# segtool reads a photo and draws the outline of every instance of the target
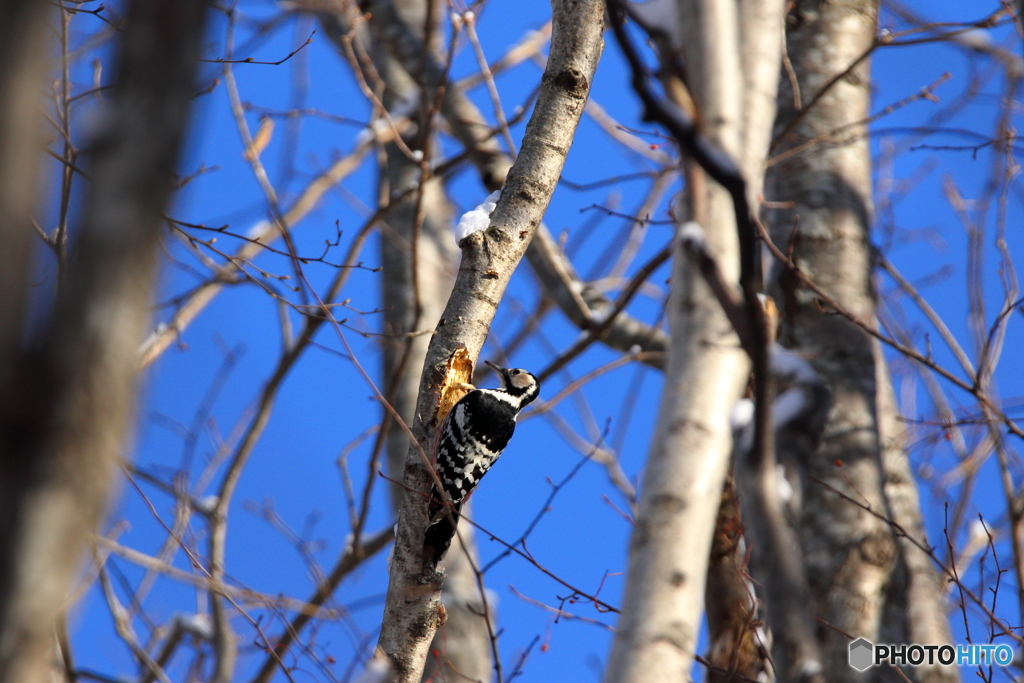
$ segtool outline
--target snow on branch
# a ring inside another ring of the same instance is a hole
[[[453,229],[456,243],[460,244],[469,235],[486,230],[490,222],[490,217],[497,205],[498,200],[501,194],[501,190],[495,190],[479,205],[462,215],[460,219]]]

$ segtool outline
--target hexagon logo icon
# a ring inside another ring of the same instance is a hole
[[[869,641],[863,638],[859,638],[849,644],[849,662],[850,666],[859,671],[863,672],[873,664],[873,644]]]

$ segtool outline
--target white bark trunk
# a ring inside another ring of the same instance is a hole
[[[671,335],[661,407],[645,474],[636,527],[631,540],[625,597],[605,681],[612,683],[689,680],[701,618],[708,559],[732,445],[728,417],[748,380],[749,362],[719,304],[680,249],[676,249],[669,312]],[[680,0],[679,11],[687,79],[697,109],[701,132],[738,160],[751,184],[751,195],[758,195],[774,110],[774,79],[781,57],[782,8],[771,3],[745,3],[751,15],[741,17],[735,0]],[[705,228],[711,248],[728,282],[739,278],[737,231],[732,200],[722,188],[707,180],[705,191],[696,182],[696,216]],[[753,16],[773,24],[757,29],[750,21]],[[762,79],[753,88],[748,78]]]
[[[953,643],[947,611],[947,596],[942,575],[929,555],[908,538],[900,536],[898,540],[900,551],[900,565],[896,571],[895,590],[889,590],[890,600],[883,635],[886,642],[903,642],[929,644]],[[884,489],[890,517],[911,537],[925,547],[929,546],[921,512],[918,490],[906,450],[906,438],[888,368],[879,341],[873,340],[877,372],[878,392],[878,409],[882,464],[884,472]],[[961,680],[958,668],[935,665],[929,666],[927,661],[914,670],[916,680],[922,683],[953,683]]]
[[[795,263],[837,302],[866,322],[876,319],[870,260],[871,194],[870,152],[864,129],[857,128],[788,156],[786,150],[867,117],[870,99],[869,60],[860,60],[874,40],[878,9],[875,0],[797,1],[788,21],[788,49],[805,110],[796,111],[791,86],[785,79],[780,93],[778,130],[786,133],[775,151],[783,157],[769,170],[769,200],[795,202],[795,209],[773,211],[770,217],[773,240],[780,245],[793,243]],[[784,272],[777,280],[782,344],[805,352],[832,391],[835,403],[820,448],[806,463],[807,473],[877,510],[888,510],[887,492],[914,529],[907,505],[917,506],[911,476],[897,449],[882,442],[882,427],[891,422],[893,406],[879,380],[875,343],[862,329],[838,315],[822,315],[813,294]],[[843,633],[879,642],[884,621],[888,632],[900,631],[909,636],[906,614],[900,616],[903,626],[894,630],[886,600],[900,599],[910,610],[928,584],[927,571],[907,547],[902,558],[913,561],[911,583],[905,596],[894,582],[902,552],[888,524],[811,481],[805,485],[802,537],[811,592],[811,611],[823,621],[818,632],[830,681],[867,680],[846,665],[849,639]],[[934,638],[942,632],[933,615],[914,633]],[[893,670],[872,668],[870,680],[895,680]],[[900,479],[882,489],[888,474]],[[849,71],[819,97],[825,85]]]

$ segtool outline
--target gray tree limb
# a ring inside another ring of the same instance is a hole
[[[532,242],[527,252],[529,262],[542,286],[568,318],[581,329],[588,329],[593,325],[592,312],[612,305],[608,298],[582,280],[569,260],[558,247],[544,223],[537,228],[537,239]],[[490,191],[501,189],[512,160],[499,146],[492,127],[469,98],[459,83],[448,82],[439,112],[456,138],[465,146],[484,186]],[[434,91],[443,80],[444,66],[423,50],[421,38],[387,0],[367,0],[376,34],[402,68],[423,88]],[[637,345],[646,353],[644,362],[658,368],[663,366],[662,356],[667,344],[667,336],[661,328],[649,325],[623,312],[618,315],[601,338],[602,343],[625,353]],[[329,38],[338,43],[346,32],[345,18],[337,6],[327,10],[318,6],[316,11]]]
[[[440,380],[444,377],[447,361],[458,347],[465,346],[471,358],[477,358],[512,272],[524,254],[542,218],[558,180],[584,106],[603,45],[602,38],[604,3],[596,0],[554,1],[551,54],[536,106],[526,130],[520,155],[508,175],[488,230],[473,234],[461,241],[462,261],[453,291],[429,347],[421,379],[413,430],[417,440],[409,450],[405,470],[406,488],[390,570],[390,577],[379,646],[392,660],[399,682],[419,683],[428,648],[439,621],[439,601],[443,575],[436,573],[423,574],[422,557],[423,532],[427,523],[426,499],[432,479],[423,455],[439,420],[433,413]]]
[[[526,257],[545,292],[552,298],[566,317],[582,331],[596,327],[594,312],[605,314],[614,307],[614,303],[602,292],[586,283],[579,275],[550,232],[542,224],[538,229],[534,239],[527,251]],[[663,329],[641,321],[622,310],[610,321],[605,332],[599,337],[600,341],[611,348],[624,352],[629,352],[637,348],[643,352],[653,352],[644,356],[642,362],[658,369],[664,369],[664,353],[667,347],[667,335]]]
[[[396,481],[401,477],[410,445],[406,426],[413,423],[420,376],[430,339],[428,333],[440,318],[455,279],[458,248],[452,237],[452,207],[446,194],[442,177],[431,177],[421,182],[423,164],[410,159],[394,144],[385,145],[386,164],[381,167],[380,195],[383,202],[395,190],[420,185],[417,194],[401,201],[380,231],[385,334],[382,372],[386,396],[406,425],[400,424],[385,413],[388,470]],[[448,576],[441,596],[448,618],[443,630],[439,629],[429,650],[441,654],[428,659],[422,680],[464,678],[487,681],[493,665],[488,625],[483,616],[481,588],[473,569],[477,554],[472,532],[466,527],[453,542],[446,568]],[[437,98],[437,90],[421,89],[379,40],[370,42],[377,70],[386,86],[382,102],[392,111],[418,101],[418,110],[410,115],[416,122],[404,139],[409,149],[421,149],[428,162],[436,156],[438,146],[427,119]],[[430,59],[439,52],[441,4],[415,0],[396,0],[395,10],[405,26],[420,28],[415,32]],[[393,483],[390,495],[396,517],[404,500],[402,487]],[[433,39],[428,43],[424,34],[431,6],[436,16],[431,17]]]

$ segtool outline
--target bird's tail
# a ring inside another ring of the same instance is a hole
[[[426,568],[433,570],[448,550],[455,534],[463,502],[452,503],[451,515],[445,513],[445,505],[440,501],[443,494],[433,491],[429,507],[430,520],[435,520],[427,526],[424,536],[423,555]]]

